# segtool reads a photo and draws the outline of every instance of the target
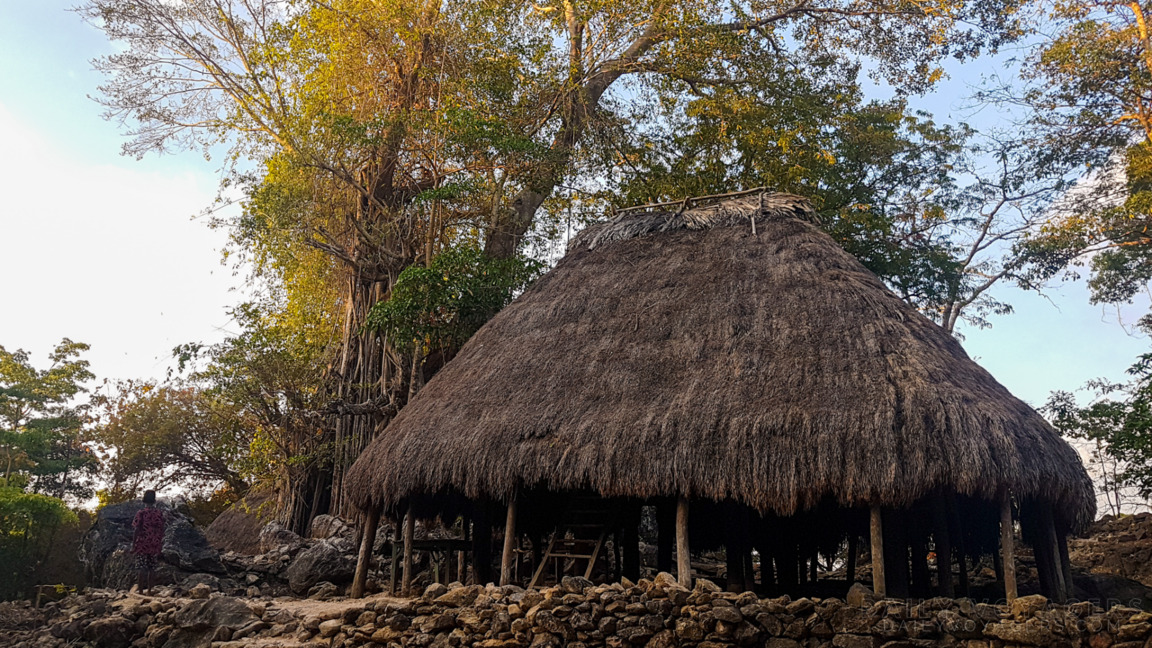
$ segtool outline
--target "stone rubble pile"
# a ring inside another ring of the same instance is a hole
[[[1111,574],[1136,581],[1148,587],[1152,587],[1152,513],[1147,512],[1122,517],[1106,516],[1091,525],[1083,538],[1069,538],[1069,550],[1072,563],[1084,570],[1096,574]]]
[[[1144,648],[1152,645],[1152,614],[1120,605],[1107,612],[1089,603],[1053,607],[1041,596],[1021,597],[1009,607],[940,598],[917,603],[893,600],[876,601],[867,589],[856,585],[846,601],[838,599],[758,599],[754,593],[729,594],[703,579],[691,591],[678,586],[671,575],[661,574],[651,581],[594,586],[580,578],[566,578],[561,586],[541,591],[524,591],[517,587],[429,587],[418,600],[379,602],[373,607],[351,607],[338,619],[305,618],[296,638],[302,642],[321,641],[332,647],[379,645],[424,648],[516,648],[671,647],[724,648],[763,646],[767,648],[909,648],[919,646],[998,648],[1015,645],[1108,648]]]
[[[227,551],[222,554],[213,547],[184,514],[164,506],[166,525],[163,551],[158,569],[158,583],[172,586],[173,594],[185,594],[200,585],[208,586],[210,591],[242,596],[329,596],[342,592],[352,579],[357,558],[356,530],[339,517],[322,515],[314,519],[309,538],[304,538],[274,521],[260,527],[257,541],[250,543],[256,554]],[[95,587],[127,589],[135,583],[137,575],[131,552],[132,518],[142,505],[137,501],[102,508],[96,522],[83,540],[80,557],[86,566],[88,582]],[[378,554],[383,547],[390,529],[382,529],[377,538]]]
[[[130,552],[133,534],[132,523],[135,515],[144,506],[138,500],[103,507],[98,513],[94,524],[83,537],[79,551],[80,560],[85,566],[85,575],[89,583],[104,587],[127,589],[137,580],[134,559]],[[190,518],[162,504],[166,522],[161,559],[157,573],[168,582],[176,582],[192,574],[224,575],[226,571],[217,551],[213,549]]]
[[[38,610],[19,604],[0,605],[0,645],[34,648],[93,646],[100,648],[241,648],[246,646],[436,648],[633,648],[911,648],[916,647],[1007,648],[1013,646],[1049,646],[1073,648],[1152,648],[1152,614],[1121,605],[1106,611],[1087,602],[1056,607],[1040,596],[1021,597],[1008,607],[941,598],[915,602],[888,599],[877,601],[869,590],[856,584],[846,599],[769,598],[723,592],[708,580],[700,580],[691,591],[678,586],[672,576],[660,573],[655,579],[600,585],[569,576],[558,587],[527,591],[515,586],[430,586],[415,599],[376,598],[319,602],[226,596],[203,587],[190,599],[161,598],[143,599],[118,592],[98,591],[69,597]]]

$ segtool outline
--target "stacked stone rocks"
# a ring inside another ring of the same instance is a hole
[[[517,648],[672,647],[723,648],[763,646],[767,648],[907,648],[919,646],[962,646],[966,648],[1000,648],[1013,645],[1107,648],[1152,648],[1152,614],[1119,605],[1106,612],[1090,603],[1051,607],[1042,596],[1021,597],[1010,606],[980,604],[964,599],[933,599],[915,604],[896,600],[873,601],[864,588],[855,589],[847,602],[837,599],[759,599],[753,594],[727,594],[708,581],[700,581],[692,591],[680,588],[669,574],[661,574],[651,581],[595,586],[582,579],[565,579],[562,586],[541,591],[524,591],[516,587],[429,587],[421,598],[408,601],[379,601],[373,606],[351,608],[338,619],[305,619],[296,638],[303,643],[319,641],[334,647],[377,645],[410,648]]]
[[[391,648],[817,648],[911,648],[915,647],[1008,648],[1015,646],[1052,646],[1064,648],[1152,648],[1152,613],[1117,605],[1106,611],[1088,602],[1056,607],[1040,596],[1023,597],[1006,606],[940,598],[919,602],[875,599],[867,589],[856,585],[846,599],[769,598],[723,592],[704,579],[692,591],[679,587],[669,574],[661,574],[654,579],[595,586],[580,578],[566,578],[559,587],[526,591],[518,587],[432,585],[418,598],[406,600],[382,597],[311,602],[288,598],[244,598],[199,591],[200,598],[158,598],[144,600],[108,590],[75,595],[37,610],[24,604],[0,603],[0,644],[32,648],[59,648],[82,645],[104,648],[240,648],[257,644],[264,647]]]
[[[1072,563],[1086,572],[1114,575],[1134,580],[1148,587],[1152,587],[1152,513],[1145,512],[1121,517],[1107,516],[1093,523],[1085,537],[1069,539],[1069,547]]]

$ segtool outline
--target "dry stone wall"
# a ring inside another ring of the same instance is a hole
[[[1152,588],[1152,513],[1144,512],[1120,517],[1107,516],[1093,523],[1083,538],[1069,538],[1069,547],[1072,564],[1083,570],[1096,574],[1110,574],[1133,580]]]
[[[1057,646],[1103,648],[1152,648],[1152,614],[1119,605],[1106,612],[1089,602],[1053,607],[1041,596],[1022,597],[1009,606],[981,604],[964,599],[933,599],[917,603],[892,600],[875,601],[865,588],[855,588],[846,601],[838,599],[759,599],[753,594],[726,594],[709,581],[700,581],[692,591],[679,587],[670,575],[662,574],[652,581],[595,586],[581,579],[566,578],[562,586],[542,591],[523,591],[518,588],[432,586],[417,600],[382,603],[340,620],[306,621],[300,632],[301,641],[328,640],[332,646],[386,645],[391,647],[448,648],[471,646],[482,648],[608,647],[785,648],[907,648],[923,646],[962,646],[966,648],[1001,648],[1007,646]]]
[[[918,647],[1007,648],[1017,646],[1051,646],[1065,648],[1152,648],[1152,614],[1122,605],[1105,610],[1087,601],[1058,607],[1039,596],[1024,596],[1007,606],[941,598],[918,602],[876,600],[867,589],[856,585],[846,599],[768,598],[722,592],[709,581],[700,581],[691,591],[678,586],[670,575],[662,574],[652,580],[596,586],[582,579],[569,578],[556,588],[526,591],[517,587],[432,585],[419,598],[310,601],[224,596],[201,587],[193,599],[141,599],[110,591],[71,597],[40,610],[25,607],[0,609],[0,645],[39,648],[92,645],[101,648],[229,648],[260,647],[515,648],[909,648]],[[6,629],[5,619],[22,619]]]

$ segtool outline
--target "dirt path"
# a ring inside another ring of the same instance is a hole
[[[390,603],[404,600],[381,593],[360,599],[317,600],[299,599],[274,599],[269,605],[269,609],[287,609],[299,618],[317,617],[323,620],[337,618],[343,615],[346,610],[356,608],[363,609],[369,603],[379,604],[379,602]]]

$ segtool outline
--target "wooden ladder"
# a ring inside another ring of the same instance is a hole
[[[606,538],[612,527],[608,512],[601,506],[596,506],[596,498],[586,497],[574,497],[562,517],[529,584],[529,588],[536,587],[540,582],[550,561],[579,560],[586,560],[587,564],[584,573],[584,578],[590,579],[596,563],[603,549]],[[562,569],[563,563],[557,563],[557,570]]]

